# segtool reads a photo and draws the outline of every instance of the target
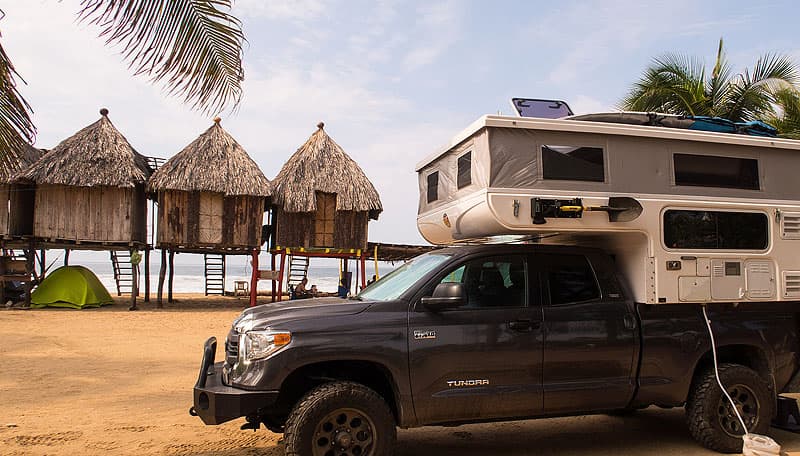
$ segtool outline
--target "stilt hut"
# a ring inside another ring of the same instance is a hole
[[[324,124],[319,122],[317,131],[290,157],[274,180],[277,230],[276,239],[278,245],[288,247],[350,249],[363,249],[367,248],[368,223],[370,219],[376,220],[382,211],[382,205],[377,191],[359,166],[324,130]]]
[[[44,152],[26,143],[19,153],[11,154],[10,160],[6,161],[0,168],[0,203],[2,207],[0,211],[0,235],[6,237],[29,236],[33,234],[34,200],[34,187],[26,184],[12,182],[13,177],[21,171],[26,169],[40,158]]]
[[[138,248],[146,246],[146,226],[147,218],[145,185],[152,172],[145,157],[139,154],[109,120],[107,109],[100,109],[100,119],[63,141],[20,174],[19,183],[35,184],[34,221],[33,233],[36,238],[53,246],[58,245],[71,246],[66,248],[93,248],[117,246]]]
[[[216,118],[212,126],[176,155],[164,163],[152,176],[148,185],[148,192],[157,193],[159,209],[157,247],[163,251],[201,253],[205,254],[207,288],[205,294],[209,294],[209,270],[219,270],[220,262],[216,261],[215,267],[209,264],[210,255],[221,256],[222,280],[224,286],[224,255],[235,254],[251,254],[259,249],[262,243],[262,228],[264,214],[268,206],[267,199],[272,195],[272,186],[257,165],[240,145],[220,126],[220,119]]]
[[[272,252],[272,270],[276,269],[276,256],[280,256],[280,265],[277,275],[273,280],[273,299],[280,299],[287,255],[289,259],[287,283],[290,287],[306,277],[310,257],[340,258],[342,265],[342,280],[346,289],[350,283],[347,267],[348,260],[353,259],[360,261],[361,287],[366,286],[365,265],[369,221],[377,219],[382,210],[382,205],[377,191],[358,165],[324,130],[324,123],[318,123],[317,129],[303,145],[290,157],[273,182],[277,247]],[[279,285],[275,291],[275,281]]]

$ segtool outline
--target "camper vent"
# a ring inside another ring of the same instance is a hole
[[[783,271],[783,282],[784,286],[783,295],[786,298],[796,298],[800,297],[800,271]]]
[[[713,264],[712,275],[715,277],[724,277],[725,275],[725,268],[724,264],[715,264],[714,266]]]
[[[800,212],[785,212],[781,214],[781,231],[783,239],[800,239]]]

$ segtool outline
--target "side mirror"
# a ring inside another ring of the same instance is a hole
[[[464,305],[467,301],[466,292],[463,283],[440,283],[435,288],[432,296],[422,298],[421,302],[424,307],[430,311],[437,312],[450,308],[456,308]]]

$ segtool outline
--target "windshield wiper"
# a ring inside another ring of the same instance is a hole
[[[351,295],[353,296],[349,296],[348,299],[351,300],[363,301],[363,298],[361,296],[357,295]]]

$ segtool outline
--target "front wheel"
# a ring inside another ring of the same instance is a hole
[[[706,448],[725,453],[738,453],[742,451],[742,436],[745,432],[730,403],[718,386],[713,369],[709,369],[696,379],[689,396],[686,406],[686,411],[688,426],[692,436]],[[768,431],[774,410],[774,398],[766,382],[754,371],[744,366],[735,364],[720,364],[719,369],[720,380],[733,400],[750,433],[764,434]]]
[[[322,385],[312,390],[301,399],[289,415],[284,434],[287,456],[391,456],[394,452],[396,437],[395,420],[386,402],[377,393],[363,385],[352,382],[335,382]]]

